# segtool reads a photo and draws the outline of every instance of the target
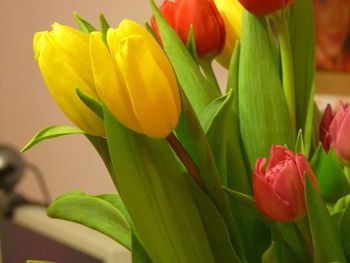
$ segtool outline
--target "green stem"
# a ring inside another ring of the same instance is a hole
[[[206,57],[199,59],[198,60],[201,67],[204,73],[207,80],[211,85],[213,87],[221,94],[221,91],[219,85],[212,67],[212,60],[213,60],[211,56],[206,56]]]
[[[313,246],[312,239],[311,235],[310,230],[307,223],[307,217],[304,217],[296,221],[295,222],[297,227],[300,235],[306,247],[309,257],[312,263],[313,255]]]
[[[291,126],[293,134],[294,139],[296,135],[296,123],[295,94],[294,73],[292,52],[289,34],[288,24],[286,19],[284,9],[276,14],[273,18],[276,24],[280,46],[281,57],[282,69],[282,77],[283,87],[290,116]]]
[[[173,133],[170,133],[166,138],[168,142],[183,164],[192,178],[193,178],[200,187],[203,188],[203,185],[201,179],[199,170],[189,154],[177,138]]]

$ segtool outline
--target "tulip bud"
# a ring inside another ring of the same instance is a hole
[[[117,29],[110,28],[107,33],[108,49],[104,43],[99,32],[94,32],[90,34],[90,47],[92,64],[95,81],[98,94],[101,100],[116,118],[123,124],[130,129],[147,135],[154,138],[165,138],[177,125],[181,107],[179,92],[176,78],[171,65],[168,59],[162,49],[150,33],[145,29],[133,21],[127,20],[123,20]]]
[[[239,0],[240,3],[251,13],[257,16],[262,16],[267,15],[271,13],[273,13],[290,5],[294,3],[295,0],[263,0],[265,1],[259,0]]]
[[[239,39],[241,30],[242,18],[243,8],[240,3],[236,0],[214,0],[216,6],[225,24],[226,36],[224,47],[220,55],[215,58],[223,67],[228,68],[230,63],[231,57],[237,40]]]
[[[189,35],[190,27],[192,24],[194,31],[198,57],[203,57],[209,54],[215,55],[221,52],[224,46],[225,40],[225,25],[212,0],[177,0],[173,1],[165,0],[159,9],[160,11],[168,22],[178,34],[184,43],[186,43]],[[153,16],[151,20],[151,25],[154,31],[160,40],[159,31]]]
[[[325,110],[321,121],[320,128],[319,133],[320,131],[320,141],[321,141],[326,152],[329,152],[331,143],[331,139],[329,129],[330,129],[330,125],[334,117],[332,113],[332,109],[330,104],[328,104]]]
[[[350,161],[350,105],[345,103],[341,102],[340,108],[334,117],[330,125],[329,130],[332,144],[335,148],[337,153],[343,160]]]
[[[104,136],[104,126],[103,121],[80,100],[76,93],[76,89],[78,88],[93,98],[97,99],[91,67],[89,52],[89,35],[72,28],[55,23],[52,27],[52,31],[39,32],[35,34],[33,44],[35,56],[40,68],[43,77],[50,92],[54,99],[61,109],[70,120],[81,129],[91,135]]]
[[[318,185],[315,177],[310,167],[306,158],[301,153],[295,154],[281,145],[272,145],[270,153],[270,161],[265,172],[263,168],[266,162],[266,158],[258,158],[255,167],[253,175],[253,190],[256,203],[257,206],[260,211],[274,220],[282,222],[294,221],[304,216],[307,212],[304,194],[304,172],[308,175],[318,191]]]

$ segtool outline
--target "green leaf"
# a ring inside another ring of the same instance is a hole
[[[276,245],[274,241],[272,241],[270,246],[264,253],[262,257],[262,263],[280,263],[280,262],[277,251]]]
[[[206,235],[202,225],[198,224],[200,217],[193,198],[186,185],[185,178],[170,147],[164,139],[153,139],[129,130],[118,122],[105,107],[104,109],[107,135],[111,158],[115,171],[114,175],[119,184],[119,192],[128,211],[143,244],[150,257],[154,262],[213,263],[214,261]]]
[[[239,71],[239,89],[238,94],[240,130],[244,146],[246,150],[251,169],[253,167],[258,157],[267,157],[272,144],[289,145],[294,145],[294,138],[292,138],[288,111],[281,83],[280,74],[280,68],[277,50],[272,38],[265,18],[261,17],[256,17],[245,11],[243,18],[243,29],[241,39]],[[254,58],[254,62],[252,64],[252,58]]]
[[[210,245],[216,262],[224,263],[225,262],[241,262],[232,246],[228,230],[224,220],[219,212],[215,206],[202,190],[198,186],[192,179],[186,178],[190,189],[196,203],[198,209],[201,216],[201,220],[207,234]]]
[[[198,66],[179,37],[162,15],[152,0],[151,1],[152,8],[158,26],[166,54],[167,54],[171,62],[180,84],[185,93],[192,105],[196,113],[199,114],[203,111],[210,102],[220,95],[216,88],[211,86],[202,75]]]
[[[74,12],[73,14],[82,32],[89,34],[90,33],[94,31],[97,31],[91,24],[79,16],[77,12]]]
[[[310,227],[312,236],[314,252],[314,262],[323,263],[328,263],[333,261],[346,262],[346,261],[340,237],[324,203],[314,187],[309,177],[306,174],[305,179],[305,192],[306,202]]]
[[[305,127],[307,124],[306,119],[308,115],[312,114],[312,109],[307,109],[313,104],[313,91],[312,91],[315,78],[315,40],[314,27],[313,4],[311,0],[297,0],[289,9],[289,18],[288,20],[291,43],[291,47],[293,55],[295,89],[297,130],[300,129],[307,131]],[[309,118],[308,123],[312,122]],[[307,114],[309,110],[311,114]],[[305,140],[306,144],[309,140]]]
[[[310,164],[315,175],[317,179],[320,190],[320,194],[323,199],[327,202],[331,203],[335,203],[339,198],[350,193],[350,188],[346,178],[343,172],[343,170],[333,146],[327,154],[324,150],[322,144],[320,144],[313,156]]]
[[[153,30],[151,26],[148,22],[145,22],[144,24],[146,29],[150,34],[151,32],[151,34],[158,43],[158,44],[162,45],[161,44],[157,36]]]
[[[198,119],[191,106],[185,94],[181,93],[182,97],[185,127],[184,127],[187,131],[188,138],[192,143],[196,156],[196,160],[198,160],[197,166],[198,166],[203,184],[204,190],[222,215],[228,227],[231,239],[234,247],[240,257],[244,257],[244,253],[240,235],[239,236],[238,228],[229,208],[228,200],[226,199],[222,189],[222,185],[215,161],[215,157],[214,156],[207,138]]]
[[[132,238],[132,263],[152,263],[152,261],[149,257],[146,251],[143,246],[135,235],[133,233]]]
[[[107,32],[110,27],[104,15],[102,14],[100,14],[100,30],[102,33],[102,39],[107,46]]]
[[[338,200],[336,204],[334,205],[333,210],[332,218],[336,224],[337,229],[339,234],[342,241],[344,252],[349,263],[350,259],[350,223],[349,225],[350,219],[350,195],[348,195]]]
[[[230,63],[229,68],[227,85],[226,89],[226,93],[231,89],[232,89],[235,97],[235,111],[237,115],[238,113],[238,94],[239,88],[238,90],[239,82],[239,69],[240,49],[240,43],[237,39],[236,43]]]
[[[94,136],[86,134],[87,135],[85,135],[90,142],[94,147],[103,161],[109,173],[110,174],[112,174],[114,172],[111,161],[110,157],[109,152],[108,146],[106,138],[98,136]],[[118,188],[118,184],[116,180],[115,182],[113,175],[112,178],[114,184],[116,188]]]
[[[85,105],[90,109],[98,116],[103,120],[103,112],[102,103],[90,96],[85,93],[78,88],[77,87],[76,92],[78,96]]]
[[[256,207],[254,199],[250,196],[230,189],[224,186],[224,189],[230,198],[232,198],[242,203],[246,207],[252,211],[264,224],[270,228],[272,232],[276,235],[283,249],[283,255],[285,263],[308,262],[305,247],[302,247],[302,242],[296,231],[296,227],[294,223],[280,223],[273,220],[261,213]]]
[[[42,141],[42,140],[49,139],[65,135],[74,134],[86,134],[85,132],[75,127],[66,126],[62,125],[59,125],[55,126],[50,126],[42,129],[34,135],[34,136],[21,151],[22,152],[26,151],[27,150],[36,144]]]
[[[305,155],[305,150],[303,137],[303,133],[301,129],[298,131],[295,147],[295,152],[297,153],[301,153]]]
[[[122,214],[109,202],[97,197],[82,195],[82,192],[72,192],[64,195],[56,199],[49,207],[47,211],[48,216],[55,218],[58,218],[78,223],[87,226],[100,232],[110,237],[128,249],[131,249],[131,233],[127,222]]]
[[[191,23],[186,45],[186,46],[189,52],[195,61],[197,61],[198,57],[197,58],[197,53],[195,37],[193,25]]]

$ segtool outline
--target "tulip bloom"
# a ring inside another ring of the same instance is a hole
[[[123,124],[130,129],[137,132],[142,133],[154,138],[165,138],[177,125],[181,107],[179,92],[176,78],[170,63],[162,49],[150,33],[145,29],[133,21],[127,20],[123,20],[117,29],[110,28],[107,33],[107,39],[109,50],[101,39],[101,33],[97,32],[90,33],[90,48],[93,71],[98,95],[101,100],[116,118]]]
[[[92,135],[104,136],[104,125],[101,119],[84,104],[79,98],[76,93],[76,88],[80,89],[87,94],[96,99],[97,99],[91,67],[89,52],[89,35],[72,28],[56,23],[52,25],[53,30],[49,32],[40,32],[36,33],[33,42],[35,57],[38,63],[43,77],[50,92],[54,99],[61,109],[70,120],[81,129]]]
[[[334,116],[332,113],[332,109],[330,104],[328,104],[324,112],[324,114],[321,121],[320,128],[319,133],[320,131],[320,139],[326,152],[329,152],[331,143],[331,138],[329,128],[330,130],[330,125],[334,117]]]
[[[273,13],[290,5],[294,3],[295,0],[239,0],[240,3],[251,13],[257,16],[262,16],[267,15],[271,13]]]
[[[198,57],[203,57],[209,54],[215,55],[221,52],[224,46],[225,40],[225,25],[212,0],[177,0],[173,1],[165,0],[159,9],[165,18],[178,34],[184,43],[187,43],[191,24],[193,26]],[[160,40],[159,31],[153,16],[151,20],[151,25],[154,31]]]
[[[350,161],[350,104],[345,104],[341,102],[340,108],[334,117],[330,125],[329,132],[330,132],[331,142],[334,146],[338,155],[344,160]]]
[[[273,145],[270,152],[270,161],[265,172],[263,168],[266,162],[266,158],[258,158],[253,175],[253,190],[256,203],[257,206],[260,211],[274,220],[282,222],[294,221],[304,216],[307,212],[304,194],[304,172],[308,175],[315,187],[318,189],[318,185],[315,177],[310,167],[306,158],[301,153],[295,154],[281,145]]]
[[[243,8],[241,4],[236,0],[214,0],[216,6],[220,14],[223,19],[225,26],[226,34],[226,38],[225,42],[224,47],[220,55],[215,58],[220,64],[226,68],[229,68],[230,60],[237,40],[239,39],[241,30],[242,18]]]

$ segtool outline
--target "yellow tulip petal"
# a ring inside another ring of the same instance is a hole
[[[92,75],[90,59],[89,52],[89,35],[73,28],[55,23],[52,25],[53,31],[49,32],[50,36],[57,47],[62,50],[62,53],[66,55],[70,62],[69,63],[79,74],[81,78],[85,81],[89,88],[91,87],[90,93],[94,94],[94,98],[97,96],[94,89],[94,84]]]
[[[136,117],[144,133],[151,137],[158,138],[164,138],[174,129],[178,121],[179,112],[178,110],[180,102],[173,95],[173,88],[167,77],[164,73],[162,69],[155,60],[155,58],[146,42],[141,36],[132,35],[121,40],[120,45],[120,49],[116,56],[116,60],[128,91]]]
[[[79,98],[76,94],[75,89],[79,87],[82,91],[86,92],[91,89],[87,85],[76,73],[67,62],[65,57],[52,41],[48,32],[44,32],[41,34],[37,35],[34,41],[34,47],[39,65],[43,76],[50,92],[56,102],[69,119],[80,128],[88,133],[93,135],[104,136],[104,125],[100,118],[87,107]]]
[[[93,73],[97,92],[101,100],[117,119],[131,129],[140,132],[142,131],[134,113],[128,92],[123,88],[125,85],[122,80],[111,55],[102,40],[102,34],[99,32],[94,32],[90,34],[90,50]],[[110,42],[109,45],[111,50],[113,50],[113,45],[118,45],[118,43]],[[116,34],[116,31],[108,31],[112,34]],[[110,36],[109,39],[110,39],[116,36]]]

